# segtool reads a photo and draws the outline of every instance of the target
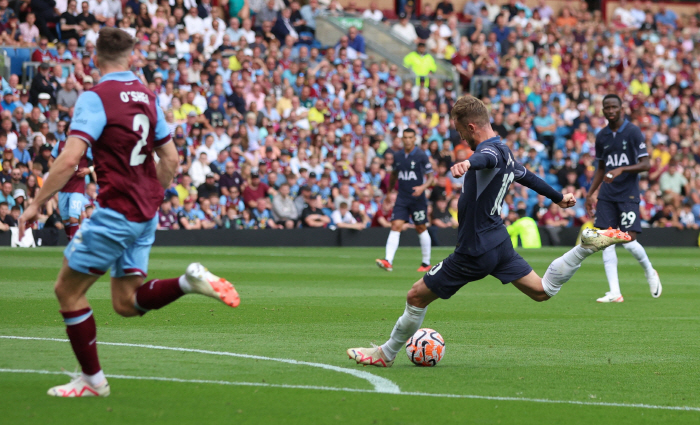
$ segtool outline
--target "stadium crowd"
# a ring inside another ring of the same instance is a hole
[[[388,227],[395,196],[388,184],[395,153],[402,149],[402,130],[414,128],[437,173],[436,185],[429,190],[431,227],[456,227],[461,179],[452,178],[448,167],[472,154],[450,123],[449,114],[460,87],[467,92],[474,76],[491,76],[494,83],[477,86],[492,114],[493,126],[521,162],[552,185],[577,196],[578,207],[565,211],[516,183],[506,197],[502,215],[509,221],[528,215],[545,227],[578,226],[588,221],[583,202],[595,172],[595,134],[607,125],[600,106],[605,93],[618,93],[625,101],[629,119],[643,129],[653,168],[641,177],[643,225],[696,229],[700,220],[700,61],[700,12],[684,17],[651,2],[622,2],[608,24],[583,1],[573,1],[556,15],[544,0],[532,9],[514,0],[470,0],[457,12],[449,0],[415,11],[409,1],[394,22],[387,21],[375,4],[360,13],[352,2],[308,0],[308,4],[284,0],[233,0],[224,5],[213,0],[163,0],[19,1],[0,0],[0,30],[3,45],[33,47],[32,61],[41,62],[34,77],[22,88],[18,74],[2,80],[0,230],[5,232],[34,197],[51,165],[53,145],[65,139],[78,95],[100,81],[93,60],[97,32],[101,26],[119,27],[137,38],[132,68],[158,97],[180,156],[180,173],[167,191],[159,215],[159,229],[276,229],[298,227],[331,227],[361,229],[371,226]],[[315,37],[318,15],[349,13],[384,22],[394,33],[417,46],[403,64],[425,78],[402,81],[396,64],[366,60],[363,33],[353,26],[335,45],[323,46]],[[430,61],[450,61],[460,78],[441,84],[431,73]],[[48,203],[39,226],[62,227],[54,203]],[[86,218],[97,205],[95,177],[88,175]]]

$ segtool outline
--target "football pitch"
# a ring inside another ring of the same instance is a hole
[[[422,275],[416,272],[420,257],[418,248],[400,248],[391,274],[378,269],[373,259],[383,256],[383,248],[157,248],[152,251],[149,274],[152,279],[181,275],[190,262],[198,261],[235,284],[243,300],[236,310],[194,294],[141,318],[124,319],[112,311],[107,277],[102,279],[88,292],[98,327],[99,353],[113,393],[107,398],[59,399],[46,396],[47,388],[69,381],[62,368],[72,372],[76,365],[52,289],[62,256],[60,248],[0,249],[0,424],[333,424],[492,423],[515,424],[642,424],[700,423],[700,249],[646,249],[663,282],[663,297],[652,300],[641,266],[623,248],[618,248],[620,284],[626,301],[621,304],[599,304],[594,301],[608,290],[600,253],[592,256],[554,299],[538,304],[512,287],[490,278],[468,285],[449,301],[437,301],[430,306],[423,326],[438,330],[446,340],[446,355],[433,369],[413,366],[402,351],[392,368],[360,367],[346,357],[346,348],[384,343],[404,307],[406,290]],[[541,276],[550,262],[565,251],[561,248],[520,251]],[[444,247],[433,251],[434,263],[452,252]]]

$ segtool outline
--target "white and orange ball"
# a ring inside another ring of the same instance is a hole
[[[408,357],[415,365],[428,367],[435,366],[443,358],[445,351],[445,343],[443,337],[435,330],[427,328],[422,328],[417,331],[408,341],[406,345],[406,352]]]

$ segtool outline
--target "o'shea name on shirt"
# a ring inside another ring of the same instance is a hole
[[[146,93],[138,91],[130,91],[126,92],[120,92],[120,99],[125,103],[130,101],[137,102],[141,102],[146,104],[150,103],[148,95]]]

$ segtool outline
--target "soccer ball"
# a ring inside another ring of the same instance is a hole
[[[437,365],[444,355],[445,351],[445,343],[443,337],[435,330],[427,328],[421,328],[407,341],[406,348],[406,352],[409,359],[416,365],[429,367]]]

